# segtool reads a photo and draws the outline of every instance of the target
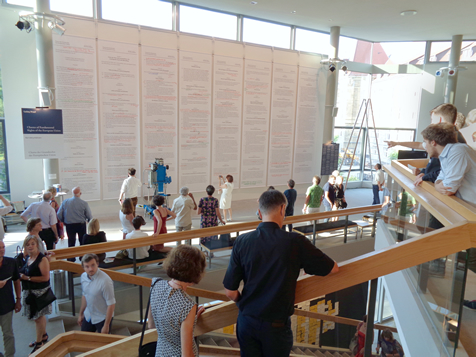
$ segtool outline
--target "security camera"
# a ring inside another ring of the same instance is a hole
[[[20,20],[14,25],[20,30],[25,30],[28,34],[32,29],[31,24],[27,21],[25,20]]]
[[[457,71],[455,70],[457,69],[452,69],[451,67],[448,71],[448,76],[455,76]]]
[[[443,77],[443,71],[440,69],[436,71],[435,76],[439,77]]]
[[[336,66],[334,64],[330,64],[329,66],[329,70],[332,72],[334,72],[336,70]]]
[[[347,71],[348,67],[347,69],[347,65],[346,67],[345,65],[341,67],[342,71],[345,71],[343,72]]]

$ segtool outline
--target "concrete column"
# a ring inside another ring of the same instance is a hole
[[[54,71],[53,46],[52,31],[48,26],[48,21],[40,21],[36,23],[35,35],[36,40],[38,79],[38,88],[48,88],[51,92],[51,103],[44,103],[39,92],[41,106],[47,106],[52,109],[56,108],[55,84]],[[59,159],[43,159],[44,183],[45,188],[59,183]],[[36,0],[35,12],[46,13],[50,13],[49,4],[49,0]]]
[[[323,142],[327,143],[333,140],[334,124],[333,110],[336,104],[336,98],[338,78],[338,73],[339,71],[337,67],[334,72],[328,71],[327,80],[326,96],[325,109],[324,124],[323,135]],[[338,52],[340,32],[340,27],[336,26],[331,27],[330,36],[330,48],[329,59],[333,59],[338,58]]]
[[[461,52],[463,35],[454,35],[452,38],[452,43],[449,62],[449,69],[455,69],[458,65],[459,67]],[[454,104],[457,84],[458,74],[459,70],[456,70],[455,76],[447,76],[446,89],[445,87],[444,103]]]

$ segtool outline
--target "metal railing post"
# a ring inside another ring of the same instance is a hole
[[[313,223],[313,245],[317,244],[316,243],[316,220],[314,220]]]
[[[347,239],[348,227],[348,221],[349,216],[347,216],[349,215],[345,216],[345,220],[344,235],[344,243],[347,243]]]
[[[371,237],[374,238],[375,236],[376,225],[377,219],[377,211],[375,211],[373,215],[373,221],[372,226]]]
[[[72,315],[75,316],[75,303],[74,284],[73,274],[72,272],[68,272],[68,278],[69,294],[70,300],[71,298],[71,303]]]
[[[377,293],[378,279],[373,279],[370,283],[370,289],[368,305],[367,318],[367,323],[366,334],[364,349],[364,357],[371,357],[372,355],[373,332],[374,328],[375,312],[376,297]]]

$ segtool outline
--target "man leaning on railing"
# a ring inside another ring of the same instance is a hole
[[[226,295],[238,304],[240,310],[237,323],[237,337],[240,344],[241,356],[270,356],[274,357],[289,356],[293,343],[293,338],[290,323],[290,317],[294,312],[296,281],[302,267],[307,274],[324,276],[338,271],[337,263],[318,249],[306,238],[296,233],[285,232],[281,228],[285,219],[286,199],[282,193],[276,190],[268,190],[259,197],[259,215],[262,220],[256,230],[240,236],[235,241],[229,265],[224,280]],[[238,291],[242,279],[245,283],[242,291]]]

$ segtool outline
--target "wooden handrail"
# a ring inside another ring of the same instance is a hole
[[[320,296],[340,290],[399,271],[473,247],[476,248],[476,222],[468,222],[437,230],[401,243],[351,259],[339,264],[340,268],[338,273],[329,275],[325,277],[311,276],[304,276],[297,283],[295,304]],[[238,308],[231,301],[205,311],[197,322],[197,330],[202,334],[233,324],[236,320],[238,313]]]
[[[45,357],[60,356],[62,357],[71,352],[86,352],[92,350],[123,340],[126,336],[114,335],[108,334],[110,335],[96,333],[77,331],[72,331],[60,334],[55,337],[39,350],[29,356],[36,357]]]
[[[167,243],[183,240],[187,240],[202,237],[212,236],[221,234],[246,231],[254,229],[259,225],[260,221],[252,221],[243,223],[229,224],[225,226],[221,226],[197,229],[193,230],[169,233],[141,238],[121,240],[117,241],[78,246],[60,249],[52,250],[55,254],[51,260],[65,259],[82,256],[88,253],[105,252],[135,248],[149,245]],[[380,211],[381,205],[368,206],[352,208],[337,211],[323,212],[287,217],[284,224],[293,224],[301,222],[331,218],[336,217]]]

